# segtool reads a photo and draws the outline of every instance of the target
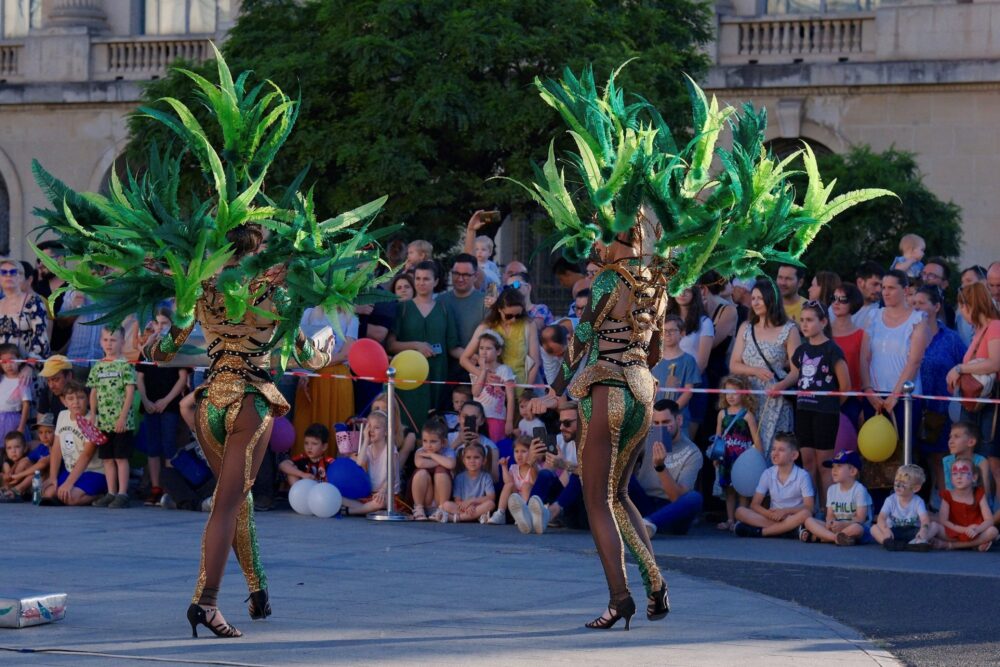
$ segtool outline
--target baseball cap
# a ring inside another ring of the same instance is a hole
[[[36,419],[35,427],[47,427],[54,428],[55,424],[55,418],[53,414],[49,413],[38,413]]]
[[[44,378],[52,377],[64,370],[71,370],[72,366],[67,357],[60,355],[54,355],[44,362],[43,367],[39,375]]]
[[[862,460],[860,455],[855,450],[843,450],[835,455],[832,459],[823,462],[823,466],[830,468],[835,464],[848,464],[853,466],[860,471],[862,467]]]

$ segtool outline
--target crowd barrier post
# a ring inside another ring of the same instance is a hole
[[[912,464],[913,438],[913,426],[912,422],[913,412],[913,394],[915,390],[915,383],[908,381],[903,384],[902,388],[904,405],[904,464],[908,465]]]
[[[403,521],[407,519],[406,515],[395,510],[395,496],[394,492],[395,482],[394,460],[396,456],[394,434],[394,421],[393,417],[395,405],[395,382],[396,368],[388,367],[387,374],[386,392],[388,413],[387,423],[386,470],[386,509],[369,513],[366,518],[375,521]]]

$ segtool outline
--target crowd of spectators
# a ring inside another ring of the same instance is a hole
[[[628,492],[651,532],[682,534],[708,514],[720,519],[716,527],[747,536],[792,534],[803,540],[851,544],[876,541],[890,548],[991,546],[1000,519],[998,405],[947,402],[971,376],[991,395],[1000,366],[1000,263],[965,268],[955,279],[946,260],[926,255],[924,240],[910,233],[900,240],[900,254],[889,267],[863,260],[849,277],[818,267],[781,266],[753,280],[732,279],[710,272],[670,301],[662,323],[662,358],[652,371],[660,386],[649,437]],[[587,527],[579,475],[578,411],[569,397],[549,398],[544,389],[553,379],[599,267],[556,261],[553,276],[567,291],[569,306],[563,313],[536,302],[529,267],[515,259],[500,267],[494,260],[493,212],[475,213],[457,250],[444,262],[428,241],[390,242],[387,261],[398,272],[386,288],[395,299],[339,313],[336,323],[318,308],[306,311],[300,327],[316,342],[334,338],[332,363],[318,374],[292,373],[277,381],[293,406],[294,444],[289,452],[269,451],[254,487],[256,509],[265,511],[298,480],[363,475],[364,483],[344,495],[344,513],[360,514],[395,503],[420,520],[514,523],[523,533],[542,533],[551,526]],[[46,299],[64,286],[42,263],[0,260],[0,429],[4,434],[2,501],[30,498],[32,478],[42,475],[45,502],[125,508],[136,501],[198,510],[210,507],[213,482],[182,414],[193,390],[203,379],[204,369],[145,364],[151,348],[170,327],[169,303],[148,323],[131,318],[116,330],[89,325],[100,313],[73,314],[88,302],[78,291],[64,291],[49,308]],[[371,338],[391,355],[413,349],[429,360],[428,384],[402,393],[391,410],[379,385],[349,378],[348,351],[358,339]],[[855,432],[879,412],[904,430],[903,385],[916,385],[911,415],[916,465],[872,464],[860,457]],[[739,495],[730,479],[737,459],[754,448],[770,463],[751,497]],[[396,487],[387,490],[386,457],[390,447],[397,452]],[[725,454],[711,462],[703,455],[715,435],[725,441]],[[61,262],[59,246],[42,244],[41,251]],[[856,392],[856,396],[814,395],[823,391]]]

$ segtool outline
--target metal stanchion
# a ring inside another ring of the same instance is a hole
[[[915,384],[907,380],[902,387],[904,406],[904,465],[912,464],[913,438],[912,418],[913,404],[913,394],[915,390]]]
[[[368,513],[367,519],[377,521],[404,521],[408,518],[402,513],[395,511],[395,496],[394,492],[395,480],[394,462],[395,458],[394,423],[395,381],[396,369],[390,366],[387,371],[387,381],[386,388],[388,417],[387,422],[387,432],[386,463],[387,467],[386,482],[387,509]]]

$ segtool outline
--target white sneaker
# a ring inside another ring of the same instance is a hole
[[[176,503],[173,501],[172,497],[168,494],[164,493],[161,497],[158,503],[160,507],[167,509],[177,509]]]
[[[532,496],[527,503],[533,526],[533,532],[536,534],[543,534],[548,525],[550,515],[550,511],[542,502],[541,498],[537,496]]]
[[[479,523],[484,525],[488,523],[489,517],[488,513],[483,513],[479,518]]]
[[[508,501],[508,508],[515,523],[520,532],[524,534],[529,534],[533,532],[532,521],[532,516],[526,509],[526,504],[523,498],[520,494],[512,494]]]
[[[503,510],[496,510],[486,523],[493,525],[506,525],[506,512]]]
[[[656,534],[657,530],[657,526],[653,523],[643,518],[643,523],[646,529],[647,535],[650,539]]]
[[[213,505],[213,496],[210,496],[203,501],[201,505],[201,512],[211,512]]]

